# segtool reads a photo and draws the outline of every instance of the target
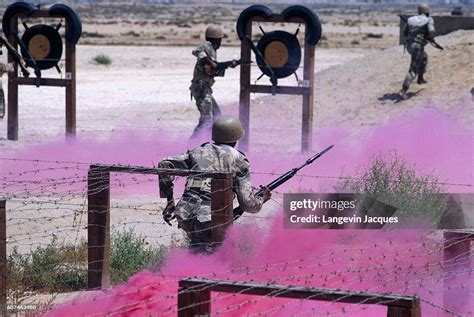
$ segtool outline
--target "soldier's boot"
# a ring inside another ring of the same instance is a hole
[[[424,74],[422,73],[421,72],[418,76],[417,80],[417,84],[422,85],[422,84],[426,84],[427,82],[424,77]]]
[[[404,100],[408,99],[407,90],[408,89],[402,88],[399,93],[400,98],[403,100]]]

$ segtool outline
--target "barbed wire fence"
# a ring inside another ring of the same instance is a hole
[[[471,288],[473,267],[471,243],[474,232],[457,230],[446,232],[444,236],[436,233],[425,233],[422,239],[401,239],[394,233],[387,233],[383,241],[372,241],[363,247],[343,243],[334,246],[334,251],[322,254],[293,257],[289,255],[288,260],[237,266],[195,276],[182,274],[172,275],[159,272],[141,272],[141,276],[152,276],[156,279],[121,293],[130,295],[130,300],[111,309],[98,312],[85,311],[84,315],[118,315],[149,308],[159,315],[189,316],[190,312],[197,311],[212,315],[247,314],[251,316],[293,315],[298,316],[351,316],[362,315],[374,305],[388,306],[387,316],[394,316],[404,309],[416,316],[428,309],[428,316],[474,316],[471,303],[473,292]],[[156,190],[160,173],[185,177],[194,172],[127,166],[90,164],[86,162],[44,161],[0,158],[13,163],[0,174],[0,200],[6,202],[5,209],[0,201],[0,218],[4,214],[0,253],[3,273],[0,282],[3,312],[6,304],[39,303],[48,308],[66,292],[72,290],[98,289],[110,286],[111,245],[110,234],[111,228],[135,228],[149,244],[172,244],[183,239],[183,235],[178,229],[170,227],[161,219],[160,209],[165,200],[134,197],[143,190]],[[227,228],[232,222],[232,181],[228,175],[212,175],[200,172],[194,174],[203,177],[215,176],[217,180],[211,192],[214,214],[212,226],[215,242],[222,243]],[[82,308],[92,301],[97,303],[118,293],[109,293],[75,300],[70,306]],[[337,179],[342,177],[303,174],[296,177],[315,179]],[[154,294],[144,299],[136,295],[152,289]],[[279,196],[283,193],[277,191],[273,204],[280,205]],[[272,216],[249,215],[256,219],[266,219]],[[473,184],[448,184],[468,188]],[[262,234],[268,234],[271,229],[261,227]],[[59,248],[62,252],[54,253],[54,248]],[[405,306],[396,305],[401,300]],[[51,273],[47,278],[45,272]]]

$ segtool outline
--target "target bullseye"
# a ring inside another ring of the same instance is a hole
[[[40,34],[33,36],[30,41],[28,46],[28,50],[30,53],[31,57],[35,59],[36,60],[42,60],[47,58],[50,53],[51,49],[51,46],[49,41],[47,37],[41,34]]]
[[[279,41],[273,41],[268,44],[264,52],[264,56],[266,60],[270,67],[274,68],[278,68],[282,67],[287,63],[288,59],[289,51],[287,47],[283,42]]]

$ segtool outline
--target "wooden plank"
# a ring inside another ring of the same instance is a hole
[[[179,281],[179,287],[204,287],[208,290],[216,292],[223,292],[265,296],[324,301],[335,301],[343,303],[350,303],[355,304],[363,302],[365,304],[375,304],[394,307],[407,308],[411,309],[419,306],[419,298],[414,296],[391,295],[380,293],[359,292],[330,289],[296,287],[292,286],[268,284],[262,284],[242,282],[220,281],[204,279],[191,278]]]
[[[0,315],[6,316],[7,310],[7,280],[8,272],[7,268],[6,235],[6,200],[0,200],[0,276]]]
[[[91,170],[88,173],[88,289],[107,288],[110,284],[110,174],[106,172]]]
[[[75,45],[66,41],[66,57],[65,68],[66,76],[70,81],[70,85],[66,85],[65,100],[65,117],[66,137],[75,137],[76,133],[76,49]],[[70,27],[69,23],[66,23],[66,33]]]
[[[212,243],[213,247],[216,247],[222,243],[225,239],[227,229],[233,223],[233,201],[232,178],[229,174],[230,177],[223,179],[211,179],[211,207],[212,211],[211,215],[212,227]]]
[[[13,63],[14,67],[14,72],[8,72],[8,90],[7,119],[7,136],[8,140],[18,140],[18,128],[19,124],[18,113],[18,85],[14,81],[18,76],[18,66],[13,60],[10,54],[8,54],[8,63]],[[14,33],[18,31],[18,17],[11,18],[10,25],[11,29]],[[17,43],[14,39],[13,35],[10,34],[7,39],[14,49],[18,49]]]
[[[48,10],[39,9],[34,11],[33,12],[30,17],[37,18],[50,18],[51,16],[49,15]]]
[[[41,86],[49,86],[62,87],[66,87],[70,86],[71,82],[71,81],[66,79],[48,78],[41,78]],[[26,85],[35,86],[36,84],[36,78],[31,78],[17,77],[13,79],[12,78],[12,82],[18,85]]]
[[[419,306],[419,304],[417,308],[411,308],[391,307],[389,305],[387,312],[387,317],[421,317],[421,310]]]
[[[443,306],[452,311],[458,313],[469,310],[470,306],[470,294],[471,285],[468,272],[469,273],[471,269],[471,259],[470,255],[471,245],[471,241],[474,241],[474,235],[473,231],[452,230],[444,232],[444,249],[443,253],[444,263],[443,269],[445,276],[443,283]]]
[[[199,316],[203,317],[206,316],[210,316],[211,308],[211,291],[202,289],[197,289],[179,288],[178,295],[178,317],[188,317]]]
[[[302,95],[306,93],[310,89],[306,87],[290,86],[277,86],[276,89],[276,93],[279,94],[300,95]],[[271,94],[272,92],[271,93],[272,86],[262,85],[250,85],[250,92],[253,93],[262,93]]]
[[[244,152],[248,151],[249,147],[250,133],[250,91],[251,69],[250,64],[242,64],[240,67],[240,84],[239,107],[239,118],[243,127],[245,131],[245,135],[243,137],[239,142],[239,149]],[[246,41],[241,41],[241,59],[243,60],[250,61],[252,56],[251,55],[251,49]],[[249,34],[251,38],[252,30],[252,22],[248,21],[246,28],[246,34]]]
[[[233,174],[226,172],[214,172],[212,171],[208,172],[202,171],[184,170],[153,168],[134,166],[111,165],[99,164],[90,165],[90,169],[103,172],[113,172],[124,173],[145,174],[157,175],[161,174],[163,175],[186,176],[200,176],[204,178],[208,178],[225,179]]]
[[[265,18],[257,16],[253,17],[252,20],[254,22],[262,22],[281,23],[292,23],[305,24],[305,22],[302,18],[298,17],[293,17],[289,19],[284,19],[282,15],[278,14],[274,14],[269,18]]]
[[[304,54],[304,64],[303,81],[308,89],[304,90],[303,98],[302,113],[302,128],[301,151],[304,152],[312,151],[313,118],[314,100],[314,74],[315,60],[314,62],[315,45],[312,45],[305,43]],[[310,31],[306,28],[306,34]]]

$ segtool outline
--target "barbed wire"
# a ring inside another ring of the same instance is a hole
[[[91,212],[111,212],[111,217],[126,212],[125,216],[118,216],[111,224],[116,228],[139,228],[145,240],[158,243],[173,239],[182,239],[182,232],[170,227],[161,218],[160,211],[165,207],[165,199],[141,196],[133,198],[124,190],[114,201],[115,191],[111,197],[110,206],[104,210],[102,205],[87,204],[87,196],[125,188],[151,186],[157,191],[158,176],[111,173],[110,179],[105,184],[99,173],[88,173],[90,163],[30,160],[23,160],[38,166],[14,166],[15,171],[0,172],[0,197],[7,198],[7,245],[11,252],[16,246],[22,255],[27,256],[38,246],[46,250],[56,244],[68,250],[82,249],[86,252],[93,248],[110,247],[110,245],[86,245],[88,227],[86,213]],[[382,236],[386,241],[362,244],[352,243],[336,240],[327,242],[334,244],[335,251],[288,255],[281,261],[256,261],[248,265],[236,265],[239,261],[230,266],[197,275],[199,277],[256,281],[273,285],[280,283],[316,287],[338,287],[357,292],[379,291],[404,294],[417,293],[423,304],[453,316],[462,316],[439,301],[439,292],[443,289],[453,292],[463,292],[472,298],[472,292],[466,288],[466,275],[468,282],[472,277],[473,250],[462,252],[448,259],[443,259],[442,255],[445,250],[471,240],[471,238],[446,240],[438,233],[423,233],[423,237],[399,239],[396,232],[383,232]],[[180,293],[176,289],[178,281],[190,276],[184,273],[175,275],[156,272],[142,272],[140,276],[160,280],[123,292],[119,294],[134,296],[149,289],[156,288],[156,294],[146,299],[131,300],[125,305],[118,304],[114,307],[91,315],[118,315],[153,305],[159,305],[163,310],[159,315],[172,315],[186,307],[178,307],[176,300]],[[278,295],[284,295],[286,291],[282,290],[266,297],[240,297],[236,294],[219,294],[212,297],[212,303],[217,305],[212,315],[222,315],[239,312],[243,309],[252,309],[252,315],[277,315],[292,312],[301,300],[286,300],[282,305],[274,305],[270,308],[264,303]],[[295,316],[320,314],[326,316],[349,315],[365,308],[363,300],[352,306],[336,301],[315,307],[305,303]],[[91,261],[75,255],[63,260],[61,264],[52,263],[31,267],[25,276],[30,277],[49,271],[74,268],[86,269],[88,265],[104,261]],[[26,288],[35,292],[50,290],[56,294],[60,289],[76,282],[75,278],[65,276],[43,282],[30,282]],[[92,300],[96,302],[115,296],[119,293],[109,293],[82,300],[76,300],[72,305],[78,307]],[[257,221],[254,231],[271,236],[274,229],[257,227],[263,221]],[[275,219],[275,215],[249,215],[243,217],[258,220]],[[205,229],[190,231],[196,233],[232,224],[232,219]],[[319,178],[346,178],[329,176],[303,174],[295,177],[314,179]],[[273,203],[281,208],[281,201],[274,198],[285,193],[274,191]],[[246,230],[248,223],[235,222],[235,228]],[[210,196],[231,187],[204,194],[204,198],[210,202]],[[141,168],[130,167],[131,173],[145,171]],[[442,284],[454,278],[454,282],[444,288]],[[7,279],[12,279],[17,272],[9,272]],[[438,291],[422,285],[437,285]],[[218,210],[224,210],[232,206],[231,202]],[[106,171],[106,167],[99,167],[94,172]],[[379,304],[390,304],[381,297]],[[279,175],[275,173],[252,173],[256,174]],[[87,191],[88,185],[95,189]],[[311,296],[302,299],[312,300]]]

